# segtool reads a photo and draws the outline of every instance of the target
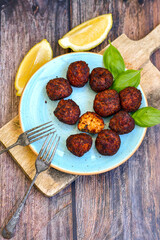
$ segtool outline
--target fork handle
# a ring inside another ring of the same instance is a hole
[[[20,204],[16,211],[12,217],[9,221],[5,226],[3,229],[2,234],[3,237],[9,239],[13,237],[15,233],[14,231],[17,223],[19,220],[20,214],[24,206],[28,196],[34,183],[36,179],[39,174],[39,173],[36,172],[36,173],[29,188]]]
[[[15,143],[11,145],[7,148],[6,148],[1,151],[0,150],[0,155],[5,152],[6,152],[10,149],[20,144],[17,142],[15,142]]]

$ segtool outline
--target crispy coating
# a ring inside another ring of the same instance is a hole
[[[134,120],[127,112],[123,111],[120,111],[114,115],[110,120],[109,127],[113,130],[119,134],[125,134],[130,132],[134,129],[135,125],[135,121]]]
[[[121,142],[119,135],[115,132],[111,130],[107,129],[105,129],[100,132],[97,137],[95,143],[96,148],[100,154],[104,155],[108,155],[110,156],[116,154],[120,146]]]
[[[96,113],[103,117],[106,117],[111,115],[117,112],[121,109],[120,102],[119,94],[114,90],[109,89],[104,91],[103,91],[97,94],[96,95],[94,101],[94,106],[93,106]]]
[[[104,68],[98,67],[93,69],[90,75],[90,78],[89,83],[93,91],[94,90],[96,92],[100,92],[105,90],[109,88],[109,86],[110,88],[113,82],[113,77],[110,71]]]
[[[81,131],[92,133],[99,133],[102,129],[103,131],[104,126],[104,122],[102,118],[97,114],[93,112],[87,112],[85,113],[80,117],[78,125],[78,129]]]
[[[132,112],[138,110],[139,106],[140,107],[142,99],[142,96],[141,91],[134,87],[128,87],[126,88],[121,91],[120,90],[119,96],[120,94],[120,99],[121,105],[123,109],[124,110],[128,112]]]
[[[50,99],[53,100],[57,100],[67,97],[72,94],[72,89],[70,84],[68,80],[63,78],[56,78],[51,80],[47,83],[46,88],[47,94]]]
[[[54,114],[59,120],[60,121],[65,123],[71,125],[75,124],[78,120],[80,115],[80,109],[78,105],[72,100],[70,99],[66,100],[62,99],[63,100],[60,100],[54,112]]]
[[[67,75],[67,79],[69,80],[70,84],[76,87],[82,87],[88,82],[89,78],[89,72],[90,70],[87,63],[84,61],[77,61],[72,63],[71,63],[68,68]]]
[[[67,138],[66,143],[66,145],[69,151],[75,155],[79,157],[83,156],[85,153],[89,151],[92,145],[92,140],[91,136],[87,135],[89,134],[84,133],[80,133],[80,134],[71,135]]]

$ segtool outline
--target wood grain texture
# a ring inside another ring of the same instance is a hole
[[[160,47],[160,23],[155,29],[151,31],[148,35],[141,39],[137,41],[130,40],[125,34],[123,34],[119,37],[113,41],[113,45],[119,50],[123,57],[127,68],[139,69],[142,65],[148,61],[149,61],[151,54]],[[105,48],[99,53],[103,54],[106,48]]]
[[[45,38],[50,42],[54,52],[54,56],[68,52],[58,46],[57,41],[62,30],[68,31],[68,25],[64,25],[63,22],[69,22],[68,9],[68,1],[48,1],[45,12],[40,6],[40,1],[36,1],[39,6],[38,10],[35,14],[35,1],[16,1],[14,0],[4,5],[1,11],[0,25],[1,23],[0,46],[0,70],[1,74],[0,85],[0,127],[17,115],[18,111],[19,97],[15,96],[14,80],[17,68],[27,51],[36,43]],[[37,189],[33,188],[27,201],[26,205],[16,229],[18,230],[16,235],[13,239],[23,240],[40,239],[39,236],[43,236],[44,239],[72,239],[72,209],[71,204],[72,200],[71,187],[68,187],[56,196],[50,199],[43,196]],[[31,183],[25,176],[17,164],[15,164],[11,157],[7,153],[0,156],[0,209],[0,227],[2,228],[3,223],[13,212]]]
[[[99,240],[160,240],[160,196],[159,192],[160,186],[160,163],[159,159],[160,145],[159,137],[160,127],[156,126],[147,130],[147,134],[141,146],[131,159],[118,168],[99,176],[79,177],[76,182],[55,196],[49,199],[43,196],[37,189],[33,188],[21,217],[20,222],[16,229],[20,232],[13,239],[36,240],[42,239],[64,240],[68,239]],[[137,40],[143,38],[154,28],[160,23],[160,5],[159,0],[127,0],[123,1],[113,0],[95,0],[81,1],[57,0],[53,1],[49,0],[30,0],[24,1],[16,0],[6,1],[1,10],[1,14],[0,23],[1,27],[0,42],[0,70],[1,74],[0,87],[0,127],[17,115],[19,98],[15,96],[14,79],[17,68],[25,53],[37,42],[46,37],[53,47],[55,57],[68,51],[59,47],[57,40],[61,37],[71,28],[82,22],[91,18],[110,11],[113,15],[114,24],[108,38],[112,41],[124,32],[131,40]],[[0,157],[1,164],[0,169],[0,226],[9,215],[12,212],[27,189],[30,183],[18,166],[13,161],[7,153]],[[149,98],[149,103],[159,108],[159,97],[154,95],[154,87]],[[153,81],[152,74],[148,70],[153,67],[150,62],[147,62],[143,68],[144,79],[149,73]],[[160,68],[160,55],[157,51],[151,58],[153,64]],[[107,44],[107,39],[92,51],[97,52],[104,48]],[[156,78],[158,73],[156,70]]]
[[[126,240],[130,239],[137,240],[156,240],[160,239],[160,208],[159,210],[160,203],[159,188],[160,190],[159,176],[160,172],[159,161],[159,148],[160,150],[159,137],[160,127],[156,126],[147,130],[147,134],[142,144],[136,153],[124,164],[118,168],[107,173],[91,177],[81,177],[75,182],[76,196],[77,236],[78,240],[86,239],[88,240],[97,239],[104,240],[113,239],[119,240],[123,239]],[[114,40],[119,34],[124,33],[132,40],[138,40],[144,37],[155,27],[160,23],[159,5],[157,1],[102,1],[97,3],[97,1],[88,1],[89,11],[95,16],[97,12],[101,14],[107,12],[111,12],[113,16],[114,25],[109,35],[110,40]],[[155,79],[152,75],[154,66],[149,62],[144,65],[142,80],[150,76],[150,82],[149,86],[143,86],[149,97],[149,103],[159,108],[159,102],[160,96],[157,95],[159,88],[159,82],[155,83],[158,87],[155,92],[155,87],[153,83],[154,90],[150,89],[151,81]],[[79,1],[74,1],[72,8],[72,12],[78,16],[77,23],[74,19],[74,25],[90,18],[87,6],[83,4],[79,5]],[[140,67],[140,58],[137,58],[137,51],[135,52],[129,51],[128,58],[125,62],[136,65],[128,65],[128,67]],[[100,45],[101,49],[106,46],[107,40]],[[156,80],[159,81],[159,73],[156,69]],[[154,64],[156,64],[159,57],[157,55],[154,59]],[[132,61],[132,56],[138,60]],[[156,95],[156,101],[154,101],[154,92]],[[138,52],[146,61],[147,59]],[[147,53],[147,58],[150,56]],[[122,46],[116,46],[122,48]]]
[[[35,183],[35,184],[40,191],[44,194],[49,197],[51,197],[67,186],[76,179],[76,176],[63,173],[56,170],[52,168],[50,168],[50,169],[40,174]],[[36,171],[35,168],[35,162],[37,157],[31,150],[28,146],[24,147],[18,146],[9,151],[11,155],[16,162],[30,179],[33,179]],[[17,116],[3,127],[0,130],[0,140],[3,144],[3,145],[7,147],[14,143],[18,138],[18,137],[22,132],[19,124],[19,120],[18,116]]]

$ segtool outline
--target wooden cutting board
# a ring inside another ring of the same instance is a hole
[[[156,67],[152,64],[150,60],[150,56],[156,49],[160,47],[160,25],[159,25],[144,38],[138,41],[134,41],[129,39],[125,34],[123,34],[115,40],[113,41],[113,45],[118,48],[122,55],[125,61],[127,68],[132,69],[130,68],[136,69],[143,68],[141,75],[141,85],[147,97],[149,105],[160,109],[160,73]],[[50,197],[59,192],[77,178],[79,176],[62,173],[52,168],[42,173],[37,179],[35,183],[36,187],[43,193],[47,196]],[[35,173],[35,162],[36,156],[31,150],[28,146],[24,147],[17,146],[9,151],[9,152],[13,158],[19,165],[28,177],[32,179]],[[0,130],[0,140],[5,147],[7,147],[16,141],[17,138],[22,131],[21,131],[19,123],[19,117],[17,116],[4,126]],[[100,53],[102,55],[105,49],[103,49]]]

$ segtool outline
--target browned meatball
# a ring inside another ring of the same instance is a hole
[[[83,61],[77,61],[72,63],[71,63],[68,68],[67,75],[67,79],[69,80],[70,84],[76,87],[82,87],[88,82],[89,78],[89,71],[90,71],[87,63]]]
[[[63,78],[56,78],[51,80],[47,83],[46,88],[47,94],[50,99],[53,100],[57,100],[67,97],[72,94],[72,89],[70,84],[68,80]]]
[[[97,114],[93,112],[87,112],[81,116],[79,120],[78,127],[79,130],[82,131],[92,133],[99,133],[104,127],[104,122],[102,118]]]
[[[71,99],[65,100],[61,99],[63,100],[60,100],[54,112],[55,115],[59,120],[60,121],[65,123],[71,125],[75,124],[78,120],[80,115],[80,110],[78,105],[72,100]]]
[[[119,94],[114,90],[110,90],[110,89],[101,92],[97,94],[96,95],[94,101],[94,106],[93,106],[96,113],[103,117],[106,117],[111,115],[119,111],[121,107],[120,105],[120,101]]]
[[[80,133],[80,134],[71,135],[67,138],[66,143],[66,145],[69,151],[75,155],[79,157],[83,156],[85,153],[89,151],[92,145],[92,140],[91,136],[87,135],[89,134],[84,133]]]
[[[136,111],[140,106],[141,105],[142,97],[141,91],[134,87],[128,87],[119,92],[120,97],[121,105],[123,109],[124,110],[128,112]]]
[[[128,113],[124,111],[121,111],[117,113],[110,119],[109,127],[113,130],[119,134],[125,134],[130,132],[134,129],[135,125],[135,121],[134,120]]]
[[[104,68],[98,67],[93,69],[90,75],[90,79],[89,83],[93,91],[94,90],[96,92],[100,92],[107,89],[112,86],[113,81],[113,77],[110,71]]]
[[[105,129],[100,132],[97,137],[95,143],[96,148],[100,154],[104,155],[108,155],[110,156],[116,154],[120,146],[121,142],[119,135],[115,132],[111,130]]]

